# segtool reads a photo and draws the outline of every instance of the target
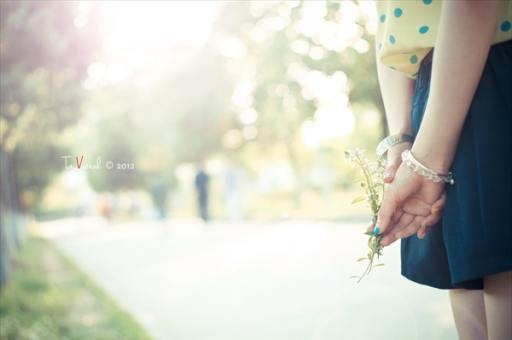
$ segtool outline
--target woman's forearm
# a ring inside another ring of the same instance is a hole
[[[377,53],[377,64],[378,76],[389,128],[391,134],[405,133],[412,135],[413,133],[411,113],[414,91],[415,81],[401,73],[393,70],[382,64],[378,58],[378,51]],[[377,41],[376,46],[379,46]]]
[[[444,1],[442,7],[442,11],[433,59],[433,64],[429,99],[421,127],[412,150],[413,154],[421,163],[430,168],[441,173],[448,173],[456,151],[462,128],[479,81],[489,52],[497,21],[499,1]]]

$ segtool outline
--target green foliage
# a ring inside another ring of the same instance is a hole
[[[352,201],[352,205],[353,204],[360,202],[365,201],[367,197],[365,196],[360,196],[358,197]]]
[[[42,195],[44,188],[50,183],[52,175],[62,170],[63,167],[60,156],[67,154],[68,150],[58,146],[51,146],[31,148],[21,142],[12,152],[11,157],[14,169],[16,169],[15,174],[15,186],[22,190],[22,200],[25,205],[30,206],[36,203]]]
[[[24,170],[18,172],[17,188],[20,193],[27,192],[25,203],[33,205],[56,172],[63,169],[61,156],[87,153],[93,158],[102,157],[102,164],[108,160],[118,163],[135,163],[135,169],[130,171],[90,171],[88,178],[92,187],[99,191],[133,188],[149,189],[156,174],[168,185],[173,183],[174,170],[180,163],[197,161],[226,151],[246,163],[277,154],[279,158],[287,157],[301,183],[307,182],[306,178],[319,154],[326,155],[326,164],[341,173],[349,171],[339,160],[339,151],[353,143],[369,147],[377,143],[385,129],[358,127],[355,135],[337,138],[315,150],[307,149],[301,140],[303,122],[314,121],[314,113],[319,107],[318,100],[303,95],[305,85],[290,75],[290,69],[298,65],[306,74],[316,71],[328,76],[341,71],[347,76],[345,91],[350,99],[349,107],[356,115],[356,127],[364,119],[363,112],[376,109],[381,115],[383,108],[378,87],[372,36],[369,32],[367,15],[354,16],[356,33],[348,39],[346,47],[338,50],[326,47],[317,34],[304,34],[301,28],[308,11],[308,3],[239,1],[219,3],[209,40],[203,47],[192,47],[163,40],[149,62],[127,68],[126,77],[118,83],[101,84],[91,91],[85,91],[81,85],[87,77],[87,68],[94,62],[102,63],[108,68],[112,60],[125,60],[126,54],[105,51],[102,45],[106,26],[113,24],[102,21],[104,4],[94,2],[87,25],[78,29],[73,22],[78,14],[78,4],[71,2],[1,2],[1,63],[2,81],[1,120],[2,148],[16,155],[16,163],[25,166]],[[253,87],[249,107],[259,112],[255,123],[243,122],[240,115],[244,108],[234,103],[232,95],[241,81],[250,81]],[[339,26],[345,15],[340,2],[326,2],[323,22],[332,27]],[[243,137],[232,146],[225,142],[228,131],[237,129],[239,133],[250,125],[258,131],[254,139]],[[323,53],[321,58],[313,58],[310,52],[298,53],[291,46],[299,40]],[[238,41],[245,52],[237,56],[226,54],[222,47],[231,39]],[[90,126],[85,138],[76,136],[77,126]],[[282,20],[286,24],[280,29],[269,27],[274,20]],[[149,79],[150,87],[146,88],[137,85],[137,79]],[[356,41],[369,45],[370,49],[356,50]],[[265,39],[255,39],[255,30],[264,31]],[[342,176],[341,183],[351,185],[348,176]],[[159,55],[169,55],[173,58],[161,59]]]
[[[300,28],[306,15],[307,3],[302,2],[296,6],[284,2],[266,3],[232,2],[225,6],[214,27],[217,40],[232,38],[239,39],[248,50],[242,62],[235,59],[228,62],[254,66],[256,70],[253,108],[259,113],[258,121],[253,125],[258,129],[257,143],[244,142],[239,153],[250,153],[254,158],[254,148],[261,149],[263,154],[268,154],[276,145],[282,145],[290,162],[301,182],[306,182],[306,178],[316,157],[317,152],[306,149],[301,140],[301,128],[304,121],[313,120],[314,114],[318,107],[318,101],[305,98],[302,93],[304,86],[290,76],[289,68],[299,65],[305,70],[318,71],[330,77],[336,72],[342,71],[348,79],[350,107],[356,112],[362,112],[368,103],[375,106],[381,114],[384,112],[377,79],[373,37],[365,30],[366,19],[362,14],[356,21],[358,32],[356,39],[362,39],[372,47],[366,53],[359,53],[355,48],[347,46],[344,50],[339,52],[326,48],[319,40],[318,35],[307,36],[302,33]],[[333,165],[340,170],[341,164],[336,164],[336,159],[343,146],[353,142],[362,145],[373,146],[384,134],[385,128],[379,131],[359,130],[354,137],[339,138],[321,148],[320,152],[328,153]],[[325,22],[335,26],[339,24],[342,14],[340,2],[326,2]],[[313,59],[309,53],[299,54],[292,50],[291,45],[298,40],[307,43],[311,48],[315,47],[325,51],[321,59]],[[290,20],[282,30],[266,29],[269,21],[287,16]],[[256,29],[264,29],[267,37],[261,42],[256,42],[253,37]],[[252,78],[242,71],[230,75],[234,82]],[[233,113],[232,126],[241,130],[245,125],[239,120],[235,109]],[[277,93],[277,87],[284,88],[285,95]]]
[[[199,49],[170,44],[159,46],[159,53],[177,56],[170,65],[157,60],[132,71],[146,74],[151,81],[151,91],[140,91],[126,84],[101,88],[91,94],[91,103],[100,111],[104,122],[92,131],[97,141],[97,154],[105,154],[115,144],[129,144],[130,157],[135,160],[147,189],[149,180],[153,175],[158,174],[172,181],[174,167],[184,162],[193,162],[221,152],[233,153],[238,159],[254,159],[257,154],[270,155],[275,149],[283,149],[298,177],[306,177],[317,153],[305,149],[301,139],[301,127],[304,122],[312,119],[318,105],[314,100],[302,96],[303,85],[289,76],[289,68],[299,63],[306,70],[319,71],[328,76],[342,70],[348,78],[349,96],[351,106],[363,108],[369,101],[381,108],[380,94],[378,88],[373,49],[361,54],[350,46],[340,52],[326,49],[314,36],[303,36],[299,27],[304,18],[305,4],[291,6],[288,14],[279,14],[288,4],[283,2],[263,4],[244,2],[228,2],[219,6],[208,43]],[[231,100],[236,88],[242,81],[249,81],[255,86],[251,93],[252,103],[248,106],[258,111],[258,120],[252,124],[257,130],[255,141],[242,139],[239,144],[230,146],[221,142],[230,129],[242,130],[248,125],[240,119],[241,109]],[[324,57],[317,61],[307,54],[299,55],[290,48],[298,38],[313,47],[321,47],[325,52]],[[268,22],[281,16],[289,17],[287,25],[282,30],[265,29],[266,41],[255,41],[253,30],[268,26]],[[232,38],[238,41],[245,51],[243,56],[228,56],[223,51],[223,45]],[[326,22],[338,25],[340,20],[340,3],[327,3]],[[373,40],[365,28],[367,18],[362,16],[357,20],[358,34],[354,39],[364,39],[371,47]],[[110,174],[103,172],[91,176],[91,183],[95,188],[104,187],[109,190]],[[126,121],[125,129],[108,145],[103,135],[116,134],[122,121]],[[336,159],[337,147],[324,146],[321,152],[328,154],[330,159]],[[380,136],[367,137],[371,132],[362,131],[363,143],[374,143]],[[285,91],[279,95],[276,91],[278,85]],[[256,14],[254,7],[260,7]]]
[[[10,283],[2,289],[0,304],[0,338],[7,340],[112,340],[124,339],[129,340],[150,340],[149,336],[134,320],[130,315],[120,309],[114,301],[109,297],[88,277],[82,273],[68,260],[47,242],[41,239],[29,239],[19,254],[16,266]]]
[[[76,5],[72,3],[44,2],[2,2],[0,21],[1,32],[0,67],[2,78],[0,90],[2,94],[0,103],[1,111],[1,124],[2,148],[13,155],[8,161],[13,158],[18,193],[25,193],[31,198],[24,203],[30,205],[37,201],[41,191],[48,183],[52,175],[58,171],[56,164],[61,165],[62,148],[58,142],[60,133],[65,127],[78,121],[83,94],[80,83],[84,77],[93,50],[88,47],[96,41],[96,32],[92,30],[77,30],[73,23]]]
[[[141,172],[135,159],[136,151],[139,147],[135,138],[127,138],[127,130],[133,137],[134,133],[130,133],[131,130],[135,130],[135,126],[130,122],[130,119],[118,120],[112,120],[100,122],[96,127],[99,132],[96,137],[96,149],[93,153],[101,158],[101,170],[88,172],[88,179],[93,189],[99,192],[106,191],[115,191],[121,189],[134,188],[138,189],[144,187],[144,181]],[[117,164],[133,164],[135,168],[117,169]],[[104,167],[107,161],[112,161],[114,164],[114,168],[109,170]]]

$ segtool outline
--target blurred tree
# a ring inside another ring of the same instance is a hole
[[[303,139],[304,128],[320,119],[323,108],[344,115],[344,119],[331,123],[331,133],[339,137],[352,133],[354,123],[353,112],[359,114],[367,109],[368,103],[373,103],[379,113],[383,112],[377,80],[372,36],[376,27],[376,19],[367,4],[349,1],[339,2],[300,2],[296,1],[270,2],[231,2],[219,4],[211,36],[206,46],[200,48],[181,45],[171,41],[161,41],[158,54],[173,56],[163,60],[157,58],[130,71],[132,76],[121,84],[101,87],[96,96],[95,107],[100,107],[105,124],[96,130],[99,155],[117,143],[132,145],[128,149],[144,179],[144,186],[148,188],[149,179],[157,173],[171,183],[174,169],[179,164],[207,157],[221,150],[231,150],[240,157],[256,147],[268,151],[276,147],[285,149],[301,183],[305,182],[316,156],[305,147]],[[381,138],[382,132],[356,130],[362,135],[355,138],[364,147]],[[109,174],[102,172],[90,177],[94,187],[112,188]],[[118,120],[130,121],[121,132],[116,126]],[[110,134],[117,136],[107,145],[103,136]],[[332,143],[321,143],[317,148],[332,148]],[[140,79],[149,79],[149,85],[139,86]],[[138,184],[125,177],[125,185]],[[331,158],[336,157],[336,152],[327,152]],[[107,68],[111,62],[104,60]],[[117,106],[111,102],[122,103]]]
[[[267,149],[277,145],[285,145],[289,159],[302,184],[311,167],[314,158],[309,157],[301,139],[305,126],[310,126],[321,119],[322,109],[327,108],[341,115],[344,107],[350,109],[374,106],[381,115],[382,129],[377,133],[356,129],[362,136],[355,138],[361,147],[371,146],[386,134],[385,120],[382,116],[384,111],[377,80],[373,38],[377,24],[371,3],[347,1],[339,2],[312,1],[306,2],[292,1],[268,2],[253,1],[228,3],[224,6],[215,25],[211,43],[228,59],[225,66],[232,80],[239,83],[233,90],[232,100],[233,122],[248,141],[255,139],[260,147]],[[332,129],[343,130],[351,122],[346,119],[331,122]],[[240,143],[232,147],[247,146],[254,144]],[[257,119],[251,119],[251,112],[257,114]],[[332,148],[328,142],[322,148]]]
[[[0,126],[1,142],[0,159],[1,163],[0,240],[0,286],[8,280],[11,259],[23,239],[26,224],[22,214],[26,208],[31,208],[40,200],[43,189],[47,186],[54,174],[63,169],[61,156],[65,154],[65,146],[60,142],[62,130],[79,120],[83,92],[81,85],[95,47],[99,46],[96,41],[97,36],[92,25],[79,29],[74,25],[79,14],[77,4],[72,2],[30,2],[0,1],[0,8]]]
[[[79,15],[77,3],[41,2],[27,2],[1,1],[0,32],[1,109],[1,124],[2,148],[6,153],[5,160],[11,164],[15,178],[15,192],[28,199],[25,203],[30,206],[38,201],[42,190],[49,182],[53,174],[63,167],[60,157],[64,154],[63,147],[59,142],[61,130],[79,120],[83,95],[81,82],[85,77],[91,58],[96,52],[95,47],[100,46],[97,42],[97,32],[92,25],[80,28],[75,27],[74,20]]]
[[[198,161],[222,149],[221,142],[222,135],[233,123],[227,107],[232,84],[224,80],[224,70],[217,65],[225,60],[223,56],[214,55],[209,46],[193,47],[168,42],[162,43],[161,52],[176,55],[179,60],[167,61],[156,60],[152,63],[140,66],[133,71],[133,77],[118,85],[109,85],[93,92],[92,101],[94,107],[101,111],[101,120],[95,126],[92,133],[97,154],[105,155],[113,151],[105,160],[117,158],[117,162],[128,162],[119,155],[115,156],[115,149],[121,144],[125,145],[125,159],[134,159],[135,171],[130,172],[134,175],[138,171],[143,181],[130,177],[117,178],[126,187],[142,187],[150,192],[154,191],[155,183],[154,178],[160,178],[157,182],[169,188],[174,184],[174,168],[181,163]],[[103,171],[89,175],[89,181],[96,190],[113,190],[119,187],[111,181],[116,174]],[[137,86],[137,74],[151,80],[148,88]],[[123,103],[116,106],[111,103]]]

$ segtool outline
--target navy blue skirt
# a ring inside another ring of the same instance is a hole
[[[434,226],[423,240],[414,236],[401,240],[402,275],[415,282],[441,289],[483,289],[483,277],[506,271],[512,270],[512,55],[512,40],[492,46],[480,81],[466,118],[451,170],[454,174],[455,184],[446,186],[448,196],[442,221]],[[416,85],[412,113],[414,133],[418,133],[425,110],[429,94],[432,63],[421,65]]]

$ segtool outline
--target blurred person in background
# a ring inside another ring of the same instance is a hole
[[[110,223],[112,218],[112,210],[111,199],[109,194],[104,194],[101,200],[100,206],[100,210],[101,216],[105,218],[106,219],[108,223]]]
[[[151,179],[149,187],[151,196],[157,212],[157,218],[161,220],[166,220],[166,208],[165,210],[167,195],[167,187],[164,181],[160,175],[154,175]]]
[[[198,172],[195,178],[195,186],[197,194],[199,210],[200,217],[205,223],[209,221],[208,208],[208,192],[209,176],[205,173],[204,168],[204,164],[201,160],[198,163]]]
[[[128,191],[129,205],[129,213],[131,217],[137,217],[139,212],[139,204],[138,193],[134,190],[130,190]]]
[[[235,158],[231,158],[227,168],[223,174],[223,183],[224,181],[223,194],[224,202],[227,208],[228,214],[229,221],[239,221],[243,219],[244,211],[244,200],[245,192],[246,172],[239,164]]]

